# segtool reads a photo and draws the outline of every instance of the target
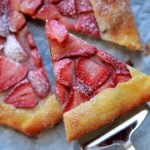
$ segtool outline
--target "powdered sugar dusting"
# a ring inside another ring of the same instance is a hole
[[[44,98],[42,97],[46,97],[48,94],[50,90],[50,84],[48,79],[43,69],[38,69],[40,70],[29,71],[28,77],[31,83],[33,88],[38,96]]]
[[[0,36],[5,37],[8,35],[9,31],[8,15],[8,11],[7,8],[9,7],[5,7],[8,5],[8,0],[1,0],[0,4],[1,2],[0,7]]]
[[[76,14],[75,1],[76,0],[62,0],[58,5],[59,10],[63,15],[68,16],[74,16]]]
[[[76,8],[78,13],[91,12],[92,10],[91,4],[90,4],[89,0],[76,0]]]
[[[4,52],[5,56],[7,56],[9,58],[19,62],[22,61],[23,61],[27,58],[27,54],[23,49],[23,48],[20,44],[19,42],[14,35],[9,35],[7,38],[4,48]]]

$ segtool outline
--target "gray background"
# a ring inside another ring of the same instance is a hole
[[[33,139],[27,137],[9,128],[5,127],[0,127],[0,150],[78,150],[79,146],[76,141],[69,144],[66,141],[63,123],[61,123],[52,129],[49,129],[38,136],[37,138]],[[125,61],[130,58],[134,62],[134,66],[140,70],[150,75],[150,56],[147,56],[141,53],[130,52],[122,48],[109,43],[96,40],[82,36],[82,38],[95,45],[99,48],[103,49],[120,59]],[[130,0],[132,8],[135,18],[140,34],[142,42],[145,43],[150,42],[150,0]],[[41,55],[52,84],[54,84],[53,78],[52,67],[49,57],[50,55],[47,42],[45,38],[44,28],[44,24],[41,22],[31,21],[30,19],[29,24],[30,28],[34,36]],[[150,150],[150,114],[143,124],[133,136],[132,140],[137,150]],[[121,148],[118,149],[121,150]]]

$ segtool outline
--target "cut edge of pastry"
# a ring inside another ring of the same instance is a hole
[[[104,40],[117,44],[118,44],[127,48],[130,50],[141,51],[143,50],[142,45],[140,41],[140,37],[138,32],[134,18],[132,14],[132,11],[129,4],[128,0],[122,1],[118,1],[118,0],[114,2],[115,1],[106,2],[103,0],[90,0],[91,3],[94,11],[95,17],[96,20],[99,27],[101,39]]]
[[[62,117],[62,114],[60,106],[57,100],[56,101],[56,96],[54,95],[49,94],[45,99],[41,100],[41,101],[35,108],[31,109],[17,109],[14,107],[8,104],[2,103],[0,103],[0,112],[1,110],[0,117],[0,124],[2,125],[11,127],[23,133],[28,136],[34,136],[40,133],[45,129],[52,127],[56,124],[61,121]]]
[[[128,67],[132,76],[132,77],[129,81],[120,83],[114,88],[111,88],[105,89],[95,96],[89,101],[81,104],[77,107],[68,112],[64,113],[63,117],[65,126],[66,134],[68,142],[79,138],[84,135],[112,122],[119,117],[127,113],[131,110],[141,105],[149,100],[150,96],[150,77],[140,72],[133,68],[129,67]]]

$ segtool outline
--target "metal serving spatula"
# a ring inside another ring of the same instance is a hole
[[[120,145],[122,146],[124,150],[135,150],[134,146],[132,145],[131,138],[132,134],[136,131],[136,129],[140,126],[147,116],[149,112],[149,108],[147,104],[146,104],[122,117],[116,121],[115,121],[111,124],[103,128],[97,130],[82,138],[77,141],[79,141],[81,150],[105,150],[109,147]]]

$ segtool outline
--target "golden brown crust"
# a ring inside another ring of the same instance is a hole
[[[1,125],[5,125],[13,128],[24,133],[25,134],[29,136],[33,136],[41,132],[45,129],[51,127],[52,127],[62,119],[62,114],[59,103],[57,101],[55,95],[50,95],[46,97],[48,98],[42,100],[35,108],[31,109],[17,109],[14,107],[10,105],[4,103],[0,103],[0,123]]]
[[[131,72],[132,78],[127,82],[123,82],[118,84],[115,88],[111,88],[103,90],[103,91],[91,99],[91,101],[86,102],[82,104],[68,112],[65,113],[63,117],[64,117],[65,128],[68,142],[76,139],[87,133],[88,133],[105,125],[112,122],[114,120],[133,109],[134,108],[139,106],[144,103],[150,99],[150,76],[145,76],[147,75],[143,74],[132,68],[129,68],[130,72]]]
[[[90,0],[91,3],[93,8],[96,20],[100,30],[100,34],[102,39],[108,41],[124,46],[130,49],[137,50],[142,50],[142,47],[140,41],[139,35],[137,31],[135,23],[129,4],[128,0]]]

